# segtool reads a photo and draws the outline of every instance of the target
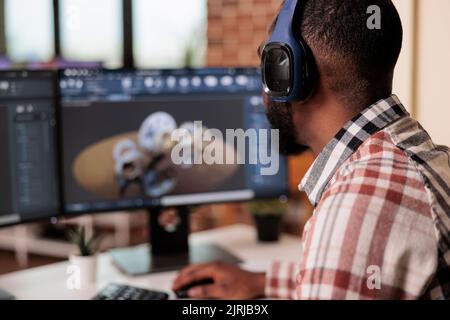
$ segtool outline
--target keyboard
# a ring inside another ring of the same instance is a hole
[[[145,289],[126,285],[114,284],[109,284],[99,292],[92,300],[167,300],[169,296],[168,294],[164,292]]]

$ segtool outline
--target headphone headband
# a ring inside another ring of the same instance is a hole
[[[279,102],[288,102],[305,100],[310,96],[314,83],[313,71],[315,70],[314,60],[308,47],[303,40],[296,36],[293,27],[294,19],[301,2],[297,0],[286,0],[278,15],[272,35],[264,47],[262,54],[262,76],[264,91],[272,100]]]

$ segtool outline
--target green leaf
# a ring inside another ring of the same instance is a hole
[[[71,242],[78,247],[79,252],[81,256],[89,256],[93,254],[97,249],[100,241],[100,237],[95,234],[89,239],[87,239],[86,234],[86,230],[84,226],[81,226],[73,230],[68,230],[68,237]]]

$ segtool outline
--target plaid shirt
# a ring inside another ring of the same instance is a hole
[[[310,299],[450,299],[450,152],[448,148],[434,145],[426,131],[412,118],[394,95],[370,106],[349,122],[321,152],[301,182],[300,188],[306,192],[315,209],[313,215],[306,224],[303,235],[303,249],[300,264],[275,262],[266,274],[266,293],[267,297]]]

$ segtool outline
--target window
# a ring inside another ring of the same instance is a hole
[[[175,68],[203,66],[205,62],[205,55],[207,43],[207,0],[55,0],[0,0],[0,6],[4,7],[4,12],[0,18],[0,23],[5,25],[4,34],[0,34],[0,40],[5,36],[5,48],[0,45],[0,53],[6,49],[6,53],[13,63],[49,62],[57,55],[70,62],[100,63],[107,68],[114,68],[134,65],[139,68]]]
[[[136,66],[142,68],[163,68],[192,67],[204,65],[204,60],[206,45],[206,31],[207,17],[206,0],[133,0],[132,4],[133,6],[132,18],[133,22],[133,43],[134,61]]]
[[[53,58],[55,50],[54,46],[53,9],[52,0],[5,0],[5,26],[6,48],[8,57],[14,62],[20,63],[27,62],[46,62]]]
[[[123,11],[122,0],[60,0],[60,6],[59,10],[60,20],[61,50],[61,54],[65,59],[79,61],[92,61],[103,62],[105,67],[112,68],[121,67],[123,58]]]

